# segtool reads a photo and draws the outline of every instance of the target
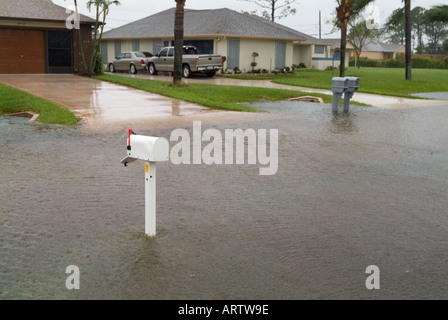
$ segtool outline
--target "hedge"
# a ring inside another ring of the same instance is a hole
[[[375,60],[364,57],[360,57],[360,67],[372,67],[395,68],[405,68],[405,60],[401,59],[376,60]],[[412,68],[418,68],[441,69],[448,69],[448,56],[442,61],[425,57],[413,57],[411,60],[411,64]],[[355,58],[350,56],[350,66],[355,66]]]

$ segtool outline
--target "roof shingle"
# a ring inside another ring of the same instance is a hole
[[[212,35],[221,36],[235,36],[253,38],[267,38],[278,39],[303,40],[307,37],[304,34],[292,29],[256,16],[244,14],[225,8],[221,9],[209,10],[197,10],[185,9],[184,20],[184,33],[185,37],[194,36]],[[174,33],[174,26],[175,8],[172,8],[104,33],[103,39],[138,38],[150,38],[171,37]]]
[[[70,15],[66,13],[66,8],[56,5],[50,0],[16,0],[12,1],[4,0],[0,0],[0,18],[17,19],[24,19],[48,21],[66,21]],[[95,23],[95,20],[83,15],[80,15],[80,23]]]

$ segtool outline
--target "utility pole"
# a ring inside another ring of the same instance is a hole
[[[321,39],[321,32],[322,28],[321,21],[321,12],[319,9],[319,39]]]

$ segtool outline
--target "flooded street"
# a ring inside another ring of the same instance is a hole
[[[126,151],[127,131],[90,132],[83,129],[24,124],[26,119],[0,116],[0,299],[354,299],[448,299],[448,106],[389,110],[354,107],[349,114],[331,114],[331,106],[308,103],[286,102],[255,104],[262,110],[282,117],[251,120],[246,116],[241,120],[203,124],[203,129],[279,129],[279,162],[277,175],[259,176],[260,165],[175,165],[170,162],[158,164],[157,195],[157,238],[144,238],[144,164],[138,161],[125,168],[119,164]],[[81,271],[80,290],[67,291],[65,269],[70,265],[77,265]],[[380,290],[366,290],[366,267],[376,264],[381,272]],[[140,129],[137,134],[169,137],[175,126],[160,125],[155,129]]]

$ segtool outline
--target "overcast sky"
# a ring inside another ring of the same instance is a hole
[[[329,22],[333,17],[337,4],[336,0],[296,0],[294,7],[298,11],[295,15],[276,21],[281,24],[315,37],[319,37],[319,11],[321,11],[322,21],[322,38],[332,38],[339,37],[339,32],[331,33],[333,28]],[[113,6],[108,17],[106,30],[118,27],[157,13],[170,8],[175,7],[175,0],[120,0],[121,5],[117,7]],[[256,10],[260,13],[265,10],[253,3],[242,0],[186,0],[186,9],[207,9],[228,8],[239,12],[244,11],[252,11]],[[380,24],[384,23],[393,10],[403,6],[402,0],[375,0],[370,10],[374,16],[375,12]],[[430,8],[435,5],[446,4],[446,0],[411,0],[412,8],[418,6],[426,8]],[[95,15],[91,13],[86,9],[87,0],[78,0],[78,4],[82,13],[92,17]],[[56,4],[66,7],[73,7],[73,0],[51,0]]]

